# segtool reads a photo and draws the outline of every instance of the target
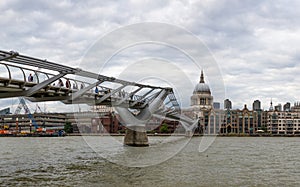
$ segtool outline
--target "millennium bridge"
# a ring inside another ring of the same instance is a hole
[[[71,67],[45,60],[20,54],[14,51],[4,51],[0,50],[0,98],[23,97],[33,102],[54,101],[60,101],[65,104],[73,104],[104,105],[113,106],[125,123],[127,128],[124,140],[124,145],[137,146],[149,146],[148,139],[146,134],[145,125],[153,115],[180,121],[189,135],[198,123],[181,114],[179,105],[172,88],[149,85],[123,80],[113,77],[106,76],[76,68]],[[133,110],[139,111],[133,114]]]

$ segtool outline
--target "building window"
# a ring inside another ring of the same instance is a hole
[[[206,103],[205,102],[205,98],[200,98],[200,105],[205,105]]]

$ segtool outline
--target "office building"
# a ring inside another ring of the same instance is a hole
[[[224,109],[232,109],[232,103],[229,99],[225,99],[227,100],[224,100]]]
[[[252,110],[256,111],[261,110],[261,102],[259,100],[255,100],[253,103]]]
[[[284,111],[290,111],[291,109],[291,105],[288,101],[285,105],[284,103],[283,110]]]
[[[216,109],[220,109],[220,103],[218,102],[213,102],[213,108]]]

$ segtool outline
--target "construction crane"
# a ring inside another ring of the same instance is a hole
[[[38,104],[36,104],[35,114],[36,112],[37,114],[39,110],[40,113],[44,113],[43,112]]]
[[[15,114],[20,114],[21,109],[24,108],[25,112],[25,115],[26,113],[34,126],[36,131],[38,128],[38,126],[29,109],[26,103],[24,98],[23,97],[19,97],[19,101],[20,101],[18,106],[16,110],[15,109]]]

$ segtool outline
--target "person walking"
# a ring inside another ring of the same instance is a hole
[[[71,86],[70,80],[68,78],[66,81],[66,88],[70,88]]]
[[[64,87],[63,81],[60,79],[59,78],[58,86],[62,87],[63,85]]]
[[[28,82],[33,82],[33,77],[31,73],[30,73],[28,77]]]

